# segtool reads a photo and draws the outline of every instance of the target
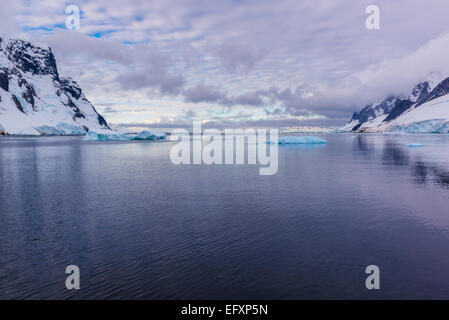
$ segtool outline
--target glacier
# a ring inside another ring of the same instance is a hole
[[[389,130],[389,132],[394,133],[449,133],[449,122],[444,119],[433,119],[431,120],[419,121],[406,124],[401,124],[392,126]]]
[[[83,135],[86,133],[84,129],[74,125],[65,123],[59,123],[54,126],[49,126],[47,125],[35,127],[35,130],[40,133],[38,134],[45,135]]]

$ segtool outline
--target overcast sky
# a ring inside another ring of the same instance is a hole
[[[192,120],[201,119],[213,126],[301,126],[310,125],[339,126],[348,121],[353,112],[390,94],[405,94],[418,82],[427,78],[432,71],[449,76],[449,0],[380,0],[376,1],[350,0],[100,0],[91,1],[25,0],[15,2],[0,0],[0,30],[31,41],[48,43],[55,53],[60,73],[70,76],[80,84],[87,97],[110,122],[123,129],[146,126],[173,127],[190,125]],[[66,7],[72,4],[79,6],[81,13],[80,30],[66,30]],[[367,30],[365,8],[372,3],[380,8],[380,30]]]

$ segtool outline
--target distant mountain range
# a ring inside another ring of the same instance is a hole
[[[306,126],[302,126],[298,127],[287,127],[282,130],[282,133],[326,133],[331,132],[335,129],[331,128],[318,127]]]
[[[340,132],[395,132],[418,133],[449,133],[449,77],[442,80],[442,77],[435,73],[428,80],[421,82],[416,85],[408,96],[390,96],[380,102],[365,106],[360,112],[354,113],[348,124],[337,130]]]
[[[36,45],[22,40],[10,39],[5,36],[0,35],[0,134],[35,135],[84,135],[91,129],[98,130],[108,130],[109,126],[106,121],[86,98],[77,83],[69,78],[64,78],[59,75],[56,64],[55,58],[50,48],[42,45]]]

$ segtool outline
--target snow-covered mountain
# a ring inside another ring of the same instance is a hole
[[[0,134],[23,135],[67,135],[71,134],[80,135],[85,134],[90,130],[109,130],[109,125],[86,98],[77,83],[69,78],[60,77],[54,56],[50,48],[43,45],[36,45],[22,40],[10,39],[0,34]]]
[[[419,83],[415,86],[409,96],[391,96],[380,102],[364,107],[359,113],[354,113],[352,118],[348,124],[337,130],[340,132],[396,132],[419,133],[449,133],[449,78],[442,80],[440,75],[433,74],[430,79]]]

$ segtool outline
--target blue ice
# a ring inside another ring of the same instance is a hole
[[[125,134],[114,131],[103,131],[97,132],[92,130],[88,132],[84,140],[97,141],[116,141],[139,140],[161,140],[166,138],[166,134],[160,131],[149,131],[145,130],[136,135],[130,134]]]
[[[137,135],[132,138],[134,140],[162,140],[166,138],[166,134],[164,132],[158,131],[150,131],[144,130]]]
[[[419,143],[411,143],[406,146],[413,148],[416,147],[424,147],[424,145]]]
[[[100,132],[92,131],[93,130],[89,131],[85,138],[85,140],[94,141],[123,141],[130,140],[131,138],[125,134],[120,133],[112,131],[110,133],[104,131]]]
[[[325,144],[328,142],[327,141],[321,138],[312,136],[286,136],[278,138],[278,143],[281,144]]]

